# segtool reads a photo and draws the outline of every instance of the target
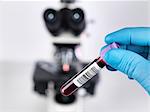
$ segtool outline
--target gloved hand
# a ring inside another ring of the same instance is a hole
[[[149,94],[150,96],[150,61],[148,60],[148,56],[150,60],[150,27],[138,27],[136,28],[125,28],[107,35],[105,39],[105,42],[108,44],[115,42],[119,43],[122,46],[118,49],[113,49],[109,51],[105,54],[104,59],[108,65],[128,75],[128,77],[132,78],[138,81],[145,89]],[[149,57],[148,55],[149,53]]]

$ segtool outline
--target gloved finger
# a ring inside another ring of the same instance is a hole
[[[132,51],[139,54],[142,53],[148,53],[149,51],[149,47],[148,46],[144,46],[132,45],[120,45],[120,48]]]
[[[107,52],[106,53],[104,57],[105,62],[112,67],[128,75],[129,78],[137,80],[145,89],[149,94],[150,96],[150,62],[139,55],[131,51],[120,49],[113,49]]]
[[[123,49],[130,50],[136,53],[137,53],[142,56],[146,59],[148,58],[148,55],[149,47],[140,46],[134,45],[120,45],[120,48]],[[106,68],[111,71],[115,71],[117,70],[112,67],[108,65],[107,64]],[[102,50],[108,46],[109,45],[106,45],[102,47],[100,51],[101,53]]]
[[[112,67],[108,65],[106,65],[106,68],[111,71],[118,71]],[[146,60],[148,56],[147,57],[147,53],[146,53],[139,54],[145,58]],[[134,78],[128,77],[129,79],[133,79]]]
[[[150,69],[150,65],[148,69],[148,64],[150,64],[148,61],[139,55],[133,52],[127,50],[119,49],[113,49],[109,51],[105,54],[104,59],[105,60],[107,64],[116,69],[128,75],[128,77],[133,78],[140,82],[145,79],[145,74],[144,76],[146,70]]]
[[[116,42],[120,44],[130,45],[128,44],[130,44],[142,46],[150,46],[150,27],[136,27],[132,28],[125,28],[109,34],[105,37],[105,41],[108,45],[109,44],[113,42]]]
[[[148,59],[149,47],[148,46],[144,46],[130,45],[120,45],[120,48],[123,49],[129,50],[134,52],[142,56],[146,59]]]

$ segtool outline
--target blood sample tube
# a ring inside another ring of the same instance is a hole
[[[82,86],[96,75],[99,71],[101,69],[106,65],[106,63],[103,59],[104,56],[106,52],[110,50],[111,49],[120,47],[119,46],[119,45],[115,43],[112,43],[102,50],[100,56],[102,57],[99,57],[92,62],[90,63],[85,67],[78,73],[69,80],[64,84],[62,86],[60,92],[61,90],[61,92],[64,96],[68,96],[75,92],[76,90]]]

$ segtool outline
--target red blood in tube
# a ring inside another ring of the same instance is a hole
[[[78,76],[84,71],[92,65],[94,64],[92,63],[97,63],[97,66],[99,66],[99,69],[104,67],[105,66],[105,62],[101,59],[103,58],[98,57],[100,58],[94,60],[93,62],[89,64],[84,68],[83,69],[82,71],[77,74],[73,77],[61,87],[61,92],[64,96],[68,96],[75,92],[79,87],[76,85],[74,85],[76,84],[72,81]],[[89,78],[88,80],[90,80]]]
[[[71,82],[66,85],[63,85],[61,88],[61,93],[65,96],[69,96],[70,95],[78,89],[78,88],[73,82],[72,80]]]

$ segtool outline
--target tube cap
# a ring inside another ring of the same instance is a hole
[[[119,46],[120,45],[114,42],[113,43],[109,45],[101,51],[100,55],[102,59],[104,59],[105,53],[112,49],[121,47]]]

